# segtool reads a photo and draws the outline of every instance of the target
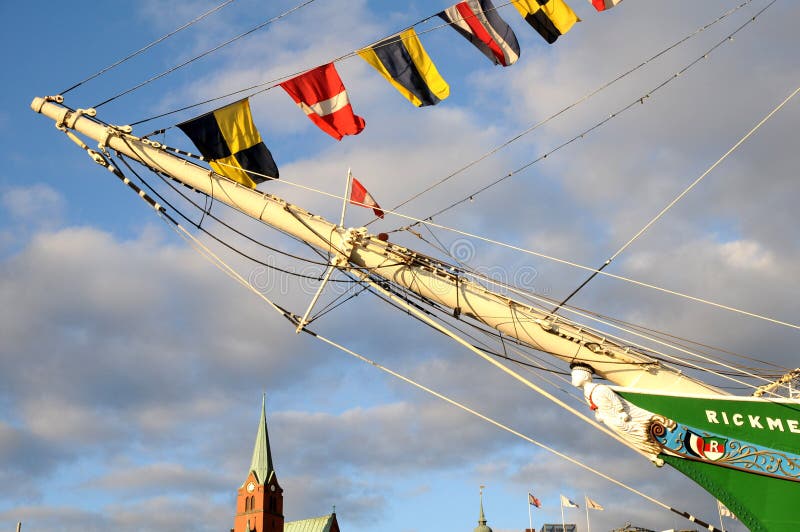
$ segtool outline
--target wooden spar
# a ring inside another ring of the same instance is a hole
[[[556,322],[550,313],[496,293],[470,280],[454,274],[450,266],[424,255],[369,235],[365,228],[346,229],[272,195],[246,187],[165,151],[150,141],[141,139],[92,118],[93,112],[73,111],[49,99],[35,98],[31,105],[33,110],[54,120],[58,129],[70,129],[145,165],[234,208],[247,215],[294,236],[332,255],[334,266],[344,269],[351,267],[361,268],[450,309],[460,309],[460,315],[474,319],[533,348],[554,356],[568,363],[582,363],[590,365],[598,375],[620,386],[674,393],[724,395],[722,391],[605,338],[601,334],[558,317]]]

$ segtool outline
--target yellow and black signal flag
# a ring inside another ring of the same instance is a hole
[[[554,43],[560,35],[566,34],[574,24],[580,20],[570,7],[562,0],[512,0],[511,2],[516,8],[524,19],[550,44]]]
[[[278,169],[270,152],[263,142],[261,137],[254,124],[248,99],[244,99],[177,125],[190,139],[200,152],[204,159],[208,160],[213,170],[218,173],[251,188],[255,188],[257,184],[269,179],[277,179],[279,175]]]
[[[358,54],[379,72],[404,96],[418,107],[436,104],[449,96],[449,86],[439,73],[423,47],[416,33],[412,27],[400,33],[394,35],[358,52]]]

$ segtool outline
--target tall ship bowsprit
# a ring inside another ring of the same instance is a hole
[[[309,314],[335,275],[348,279],[400,311],[437,330],[515,379],[540,391],[516,369],[514,353],[532,350],[552,357],[553,365],[570,374],[572,385],[580,389],[591,411],[574,412],[642,457],[631,457],[658,468],[672,467],[699,484],[734,513],[752,531],[785,532],[799,530],[800,522],[794,503],[800,500],[800,401],[797,390],[800,368],[764,379],[749,370],[713,360],[700,364],[691,344],[674,337],[627,324],[570,305],[570,299],[552,299],[522,287],[502,283],[451,258],[411,249],[395,240],[395,233],[371,233],[371,225],[347,228],[343,219],[331,221],[269,192],[272,179],[278,179],[277,167],[267,173],[272,156],[253,143],[247,156],[264,163],[253,171],[243,159],[229,163],[245,150],[221,150],[216,156],[202,155],[211,167],[191,156],[189,146],[170,148],[129,127],[107,124],[94,109],[70,108],[61,95],[33,99],[32,110],[50,119],[99,164],[136,191],[170,225],[192,238],[168,203],[146,191],[139,173],[149,172],[165,180],[173,194],[197,198],[195,204],[221,203],[314,249],[326,268],[315,296],[307,308],[288,309],[252,286],[251,282],[205,248],[205,252],[235,280],[247,286],[289,322],[287,333],[307,333],[332,345],[339,345],[313,330]],[[735,395],[702,375],[713,366],[739,383],[756,377],[761,384],[743,395]],[[380,47],[357,51],[370,65],[384,60],[384,76],[392,76]],[[364,189],[356,203],[376,209],[376,215],[392,217],[396,210],[382,209]],[[499,352],[478,342],[466,331],[488,335],[509,351]],[[305,104],[301,95],[297,104],[314,120],[330,102]],[[445,89],[433,87],[429,95],[403,94],[409,99],[445,99]],[[201,150],[196,131],[199,121],[178,124]],[[333,195],[332,202],[352,202],[355,184],[350,178],[344,196]],[[431,219],[413,220],[402,228],[437,227]],[[612,262],[614,256],[599,268],[589,270],[586,284]],[[662,349],[686,354],[683,360],[662,356]],[[714,530],[713,526],[681,511],[669,509]],[[773,109],[775,114],[795,96],[796,91]],[[495,52],[496,62],[517,60]],[[756,131],[754,127],[734,148]]]

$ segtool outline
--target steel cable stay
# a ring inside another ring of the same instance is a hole
[[[705,348],[715,352],[777,368],[780,372],[775,374],[765,375],[762,370],[760,376],[773,380],[788,372],[789,368],[717,347],[712,346],[654,329],[575,306],[570,307],[582,312],[586,315],[605,319],[616,324],[657,337],[661,337],[665,341],[684,348],[688,350],[692,350],[710,358],[713,353],[698,348]],[[466,274],[470,272],[470,268],[451,253],[431,229],[428,225],[423,225],[436,241],[436,245],[429,241],[416,232],[411,231],[425,243],[456,262]],[[742,372],[750,372],[755,373],[761,369],[732,363],[730,367],[736,368],[736,374],[742,374]],[[540,294],[536,294],[544,300],[556,302]],[[514,286],[502,285],[509,288],[517,288]],[[531,289],[527,292],[535,294]]]
[[[614,439],[638,453],[644,455],[642,451],[638,450],[611,430],[564,403],[528,380],[498,362],[454,333],[427,316],[424,311],[417,309],[386,289],[371,278],[369,273],[353,269],[354,274],[370,285],[370,287],[404,308],[409,312],[470,350],[532,389],[543,395]],[[170,216],[161,216],[166,222],[183,236],[191,240],[195,249],[202,250],[202,256],[220,268],[240,284],[271,304],[273,308],[278,309],[286,316],[291,315],[292,321],[297,321],[299,316],[287,312],[269,299],[232,267]],[[152,205],[157,206],[156,211],[160,215],[166,214],[165,208],[151,200],[140,188],[131,188],[143,199]],[[125,179],[126,184],[132,184],[129,180]]]
[[[93,106],[96,109],[119,98],[137,90],[142,87],[194,62],[238,40],[259,30],[268,25],[277,21],[302,8],[316,0],[306,0],[287,10],[228,40],[204,52],[166,70],[149,78],[144,81],[109,98]]]
[[[723,373],[712,368],[693,363],[683,358],[663,352],[653,348],[649,348],[641,344],[616,335],[605,333],[609,338],[620,342],[624,345],[629,345],[644,353],[650,353],[651,358],[663,362],[672,367],[681,366],[710,373],[724,379],[729,380],[750,389],[755,389],[757,387],[733,377],[746,376],[765,383],[771,381],[769,379],[723,363],[689,350],[685,348],[621,326],[610,321],[605,321],[596,316],[589,315],[576,309],[570,309],[570,311],[582,317],[591,319],[603,325],[612,327],[624,332],[677,351],[683,355],[687,355],[731,370],[733,373]],[[577,327],[585,327],[581,323],[570,321],[568,322]],[[530,296],[535,300],[547,300],[540,296],[536,297]]]
[[[709,373],[726,380],[734,382],[748,389],[754,389],[758,387],[735,378],[737,376],[746,376],[766,383],[771,381],[760,375],[753,374],[734,367],[726,366],[725,364],[664,341],[659,340],[614,324],[594,318],[598,322],[618,329],[622,331],[680,352],[684,355],[692,356],[713,364],[722,366],[731,369],[733,373],[723,373],[708,367],[693,363],[683,358],[663,352],[653,348],[649,348],[641,344],[616,335],[606,333],[606,337],[620,342],[624,345],[630,345],[644,354],[651,353],[651,357],[673,368],[681,366]],[[426,302],[429,306],[445,314],[442,310]],[[591,316],[585,315],[577,311],[572,311],[581,316],[591,318]],[[573,325],[582,326],[576,322],[569,322]],[[409,294],[415,295],[413,291]]]
[[[730,380],[748,388],[754,388],[756,387],[734,378],[730,375],[726,375],[708,368],[692,363],[680,358],[634,343],[633,345],[638,349],[655,352],[669,360],[677,362],[702,371],[706,371],[725,379]],[[679,348],[666,342],[657,340],[647,336],[615,325],[608,321],[597,320],[591,316],[577,312],[573,309],[569,309],[570,312],[593,319],[607,326],[615,327],[629,334],[633,334],[640,337],[674,349],[685,354],[700,358],[704,358],[713,363],[725,366],[724,364],[692,352],[686,349]],[[474,272],[475,276],[494,284],[500,284],[510,291],[541,302],[553,302],[547,298],[503,284]],[[749,374],[747,375],[753,378],[762,380],[767,383],[767,379],[757,375]],[[626,344],[631,342],[618,336],[611,335],[611,337],[621,340]],[[737,372],[733,375],[741,374],[741,370],[728,366],[728,368]],[[605,272],[601,272],[605,275],[609,275],[613,277],[619,277]],[[444,229],[452,229],[432,224]],[[298,185],[302,188],[308,189],[309,187]],[[324,193],[327,195],[336,196],[332,194]]]
[[[293,324],[301,323],[298,316],[287,311],[275,303],[244,278],[197,238],[180,225],[173,217],[168,214],[164,207],[148,196],[146,192],[134,184],[118,169],[109,164],[103,156],[91,150],[71,133],[67,132],[92,158],[114,174],[143,200],[147,202],[162,219],[183,237],[189,240],[191,244],[201,255],[238,282],[264,300],[274,309],[279,312]],[[510,376],[594,426],[596,423],[566,404],[488,355],[471,345],[457,334],[442,326],[398,297],[385,290],[382,284],[375,282],[368,271],[352,270],[354,274],[360,277],[374,289],[405,308],[410,313],[425,321]],[[584,464],[574,462],[594,472],[615,483],[628,489],[669,510],[684,516],[695,522],[703,523],[695,517],[675,509],[626,485],[615,479],[590,468]],[[615,439],[620,439],[623,444],[641,454],[648,455],[603,426],[596,427]],[[504,426],[484,416],[480,416],[498,426]],[[522,437],[540,446],[541,444],[530,438]],[[310,334],[318,336],[307,329],[301,329]],[[708,530],[715,530],[710,524]],[[556,454],[564,455],[553,450]]]
[[[429,231],[432,237],[436,240],[436,244],[430,242],[420,235],[415,233],[417,237],[421,239],[435,249],[453,260],[462,267],[464,273],[470,273],[471,269],[446,249],[444,245],[427,225],[423,226]],[[504,342],[508,342],[514,345],[521,354],[521,347],[530,347],[515,338],[511,337],[506,338],[498,331],[480,326],[469,321],[464,322],[479,330],[486,335],[494,337],[499,341]],[[558,374],[560,371],[555,368],[559,367],[549,358],[541,358],[530,355],[537,359],[540,363],[550,366],[551,369],[547,369],[540,365],[540,369]]]
[[[755,20],[756,17],[755,16],[751,18],[753,19],[750,20]],[[763,10],[762,8],[762,13],[764,9],[766,9],[766,6]],[[770,3],[767,7],[770,7],[768,6],[773,4],[771,4]],[[744,5],[743,3],[742,5]],[[741,7],[741,6],[740,5],[740,7]],[[760,15],[760,12],[759,13]],[[741,28],[740,27],[740,29],[741,29]],[[737,29],[737,31],[738,31],[738,30]],[[735,33],[735,32],[734,31],[734,33]],[[590,268],[590,270],[591,270],[591,269]]]
[[[164,207],[150,199],[143,190],[137,187],[123,176],[117,169],[116,173],[132,190],[136,191],[139,196],[153,206],[160,215],[175,228],[180,230],[180,234],[185,237],[189,237],[193,246],[196,250],[201,251],[201,255],[208,259],[213,257],[213,261],[225,265],[224,269],[229,275],[235,279],[244,279],[233,268],[228,265],[216,254],[205,245],[187,231],[173,218],[167,215]],[[147,188],[156,193],[123,158],[122,162],[138,179],[144,183]],[[415,318],[419,319],[421,311],[429,316],[433,316],[430,312],[425,310],[421,307],[417,307],[413,314]],[[172,209],[175,210],[174,206],[165,201],[163,197],[159,196],[162,201]],[[362,270],[360,274],[365,277],[372,274]],[[505,358],[518,364],[524,364],[517,360]],[[598,426],[597,428],[605,432],[609,432],[604,427]],[[183,213],[178,213],[184,218],[190,221]],[[250,282],[246,281],[249,287],[254,288]],[[244,256],[249,260],[254,261],[251,257]],[[422,320],[430,325],[432,324],[426,320]],[[434,326],[436,330],[442,328]],[[397,304],[393,300],[392,304]],[[474,349],[482,349],[480,348],[474,347]],[[490,353],[496,355],[496,353]]]
[[[302,328],[303,332],[384,372],[448,403],[459,408],[464,411],[541,448],[546,451],[559,457],[626,490],[639,496],[660,507],[706,527],[709,531],[720,532],[718,529],[693,515],[675,508],[628,485],[619,480],[592,467],[572,457],[519,432],[498,421],[413,380],[357,353],[307,328]],[[294,325],[299,322],[299,317],[284,309],[268,298],[237,273],[199,241],[172,220],[170,220],[175,230],[180,232],[183,237],[193,241],[197,250],[202,251],[201,255],[268,304],[272,308]],[[629,444],[623,440],[624,445],[631,448]],[[603,433],[608,430],[601,426]],[[611,432],[612,437],[616,436]]]
[[[731,379],[740,384],[747,386],[747,384],[742,382],[735,379]],[[696,365],[694,365],[692,366],[698,369],[704,369]],[[646,336],[642,335],[636,335],[644,338],[648,338]],[[248,259],[256,261],[256,259],[254,259],[248,256],[248,257],[245,258],[250,258]],[[670,345],[663,342],[659,342],[666,345]],[[319,280],[319,278],[312,278],[315,280]],[[291,272],[283,272],[286,273],[293,273]],[[270,266],[265,264],[264,264],[266,266]],[[668,355],[663,355],[666,356],[670,356]],[[607,324],[608,326],[608,323],[604,323]],[[626,331],[629,332],[631,331]],[[670,346],[673,347],[675,346]],[[718,372],[717,374],[719,375]],[[730,378],[729,376],[728,378]]]
[[[590,466],[581,461],[529,437],[498,421],[413,380],[355,352],[323,336],[306,329],[305,331],[315,338],[368,364],[441,400],[493,425],[546,451],[565,460],[570,463],[604,479],[613,484],[645,499],[663,509],[670,511],[704,527],[711,532],[723,532],[723,531],[687,512],[677,509],[626,484],[621,481]]]
[[[387,209],[383,209],[386,214],[392,214],[409,221],[414,225],[422,223],[463,236],[515,251],[534,256],[550,261],[580,269],[639,286],[711,306],[731,312],[766,321],[791,328],[800,330],[800,325],[795,324],[709,300],[662,287],[580,264],[575,262],[538,252],[505,242],[434,222],[429,218],[424,219],[393,211]],[[338,194],[325,191],[281,178],[281,183],[341,201],[348,199]],[[252,175],[267,178],[271,177],[252,171],[247,172]],[[218,161],[219,166],[233,166]],[[495,284],[493,280],[486,278],[486,281]],[[408,229],[408,225],[400,229]]]
[[[718,376],[732,377],[737,376],[747,376],[765,382],[771,381],[773,376],[759,375],[741,366],[733,366],[716,360],[693,350],[688,346],[664,339],[658,342],[662,345],[680,350],[682,354],[731,370],[733,373],[727,373],[704,366],[685,361],[681,358],[662,353],[638,344],[634,345],[637,349],[647,353],[655,359],[681,366],[710,372]],[[652,334],[660,331],[645,328],[639,333],[635,333],[635,327],[625,328],[626,322],[575,307],[564,307],[571,312],[577,313],[580,317],[588,318],[628,333],[633,332],[642,338],[649,340],[658,339]],[[481,280],[493,282],[502,286],[512,292],[530,298],[537,304],[552,302],[550,298],[536,294],[531,291],[522,291],[511,285],[506,284],[481,276]],[[464,274],[470,273],[470,269],[462,264]],[[624,338],[614,335],[615,339],[625,342]],[[583,325],[575,322],[570,322],[577,327]],[[446,254],[452,257],[446,250],[440,249]],[[672,336],[665,333],[660,333],[666,337]],[[752,385],[747,386],[751,388],[756,388]]]
[[[64,90],[58,93],[62,96],[89,81],[98,77],[146,51],[165,40],[195,24],[232,3],[235,0],[225,0],[225,1],[198,16],[172,31],[166,34],[104,68]]]
[[[294,272],[255,258],[239,249],[200,225],[195,225],[197,229],[205,234],[219,244],[245,259],[266,268],[298,278],[318,281],[322,278]],[[164,204],[186,221],[194,225],[193,221],[155,189],[132,168],[124,157],[118,157],[122,162],[137,179],[155,196]],[[286,255],[309,264],[319,265],[319,263],[297,256],[284,253]],[[348,283],[352,283],[355,281],[347,280],[335,280],[337,282]]]
[[[800,91],[800,87],[798,87],[777,106],[764,117],[726,152],[670,202],[655,216],[649,221],[634,235],[603,263],[596,273],[593,273],[552,311],[554,313],[564,304],[568,301],[592,280],[598,272],[607,266],[628,248],[696,186],[731,154],[735,151],[776,113],[780,110]]]
[[[714,20],[698,28],[693,32],[687,35],[609,81],[588,92],[583,96],[554,113],[534,124],[454,171],[419,192],[414,194],[393,207],[391,210],[396,210],[420,197],[486,159],[528,134],[536,130],[588,100],[592,97],[637,71],[695,36],[711,27],[752,2],[752,0],[748,0],[732,8]]]
[[[719,356],[728,356],[752,362],[756,362],[765,366],[769,366],[776,369],[779,372],[768,376],[771,378],[776,378],[791,370],[788,368],[768,361],[745,355],[716,346],[709,345],[679,336],[647,327],[646,326],[607,316],[582,308],[573,305],[572,307],[578,309],[587,314],[604,318],[627,327],[660,337],[668,341],[703,354],[709,356],[715,353]],[[756,371],[761,368],[731,363],[734,367],[738,367],[746,371]]]
[[[682,347],[686,355],[729,369],[732,373],[716,370],[718,374],[732,376],[748,376],[763,380],[772,381],[790,370],[781,366],[707,345],[660,331],[631,323],[572,305],[571,309],[582,312],[585,317],[597,319],[604,319],[613,324],[615,328],[627,327],[632,330],[637,330],[642,333],[644,338],[660,338],[668,345]],[[711,358],[711,353],[698,349],[697,346],[706,347],[712,350],[777,368],[782,371],[777,374],[766,374],[762,371],[756,375],[753,375],[761,369],[744,366],[740,364],[724,364]],[[438,251],[456,261],[462,269],[462,274],[469,274],[472,270],[446,249],[444,245],[430,228],[426,224],[425,226],[437,243],[436,245],[428,241],[418,233],[414,232],[416,236]],[[518,292],[516,286],[495,282],[519,295],[532,294],[538,298],[535,302],[549,301],[554,302],[553,300],[529,290],[524,293]],[[696,368],[698,367],[672,360],[673,364]],[[653,353],[649,353],[653,358],[666,361]],[[481,276],[481,280],[489,280],[485,276]]]
[[[514,141],[588,99],[688,40],[734,13],[754,0],[746,0],[698,29],[665,48],[650,58],[589,93],[544,121],[524,131],[516,137],[511,139],[467,166],[458,170],[444,179],[445,181],[503,148]],[[138,125],[204,105],[244,94],[243,98],[249,98],[268,91],[278,86],[280,82],[290,79],[310,69],[304,68],[294,72],[221,95],[129,123],[133,126]],[[327,62],[331,63],[340,62],[357,56],[360,48],[336,57]],[[417,33],[420,35],[441,29],[453,24],[446,23]],[[432,15],[406,27],[414,27],[436,16]],[[494,10],[510,5],[510,1],[496,6]],[[380,40],[364,47],[364,48],[377,44]],[[208,51],[205,55],[212,52]]]
[[[423,218],[423,220],[430,220],[462,204],[474,201],[476,196],[498,185],[508,179],[524,171],[562,149],[582,139],[590,133],[600,128],[632,108],[641,105],[655,93],[679,77],[701,61],[708,58],[711,53],[719,47],[728,42],[732,42],[735,35],[756,20],[758,16],[774,4],[778,0],[774,0],[734,31],[721,40],[697,58],[686,65],[676,73],[671,75],[659,84],[621,108],[610,114],[605,118],[530,161],[472,192],[461,199]]]
[[[243,98],[249,98],[268,91],[278,86],[280,82],[292,78],[310,69],[305,68],[300,70],[263,82],[241,89],[195,103],[130,123],[131,126],[144,123],[203,105],[235,96],[244,93],[250,93]],[[348,52],[328,61],[328,63],[336,63],[357,56],[359,51],[367,47],[373,47],[388,46],[388,44],[375,46],[380,40],[361,48]],[[206,52],[194,59],[196,59],[209,54],[230,43],[229,41]],[[413,27],[437,16],[431,15],[406,27]],[[423,34],[452,25],[448,23],[418,33]],[[167,74],[185,65],[183,64],[159,75],[159,77]],[[494,7],[494,11],[500,7],[509,6],[510,1]],[[465,18],[458,19],[453,23],[465,20]],[[251,33],[256,30],[252,30],[240,36]],[[162,132],[170,128],[166,128],[158,131]],[[408,39],[399,37],[400,41]],[[140,87],[136,86],[132,91]]]
[[[485,335],[496,341],[511,344],[512,349],[525,358],[529,362],[524,362],[510,357],[506,354],[490,349],[489,344],[480,341],[474,336],[450,321],[445,323],[444,317],[452,318],[452,313],[430,301],[423,298],[418,294],[401,286],[373,278],[374,282],[382,282],[384,288],[399,297],[403,297],[408,304],[411,298],[418,302],[415,306],[418,310],[425,312],[427,316],[438,319],[447,326],[481,344],[472,344],[476,348],[481,349],[488,354],[513,362],[528,369],[533,368],[560,376],[567,374],[549,359],[542,359],[535,356],[524,354],[523,348],[534,349],[514,337],[501,338],[499,333],[493,329],[487,328],[478,323],[458,319],[459,323]],[[396,307],[392,301],[383,297],[373,291],[372,293],[389,304]]]

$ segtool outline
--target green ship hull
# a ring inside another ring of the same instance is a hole
[[[751,531],[784,532],[800,530],[800,468],[800,400],[662,394],[624,388],[613,388],[620,396],[638,406],[665,418],[664,423],[654,421],[650,433],[662,449],[661,459],[699,484],[729,508]]]

